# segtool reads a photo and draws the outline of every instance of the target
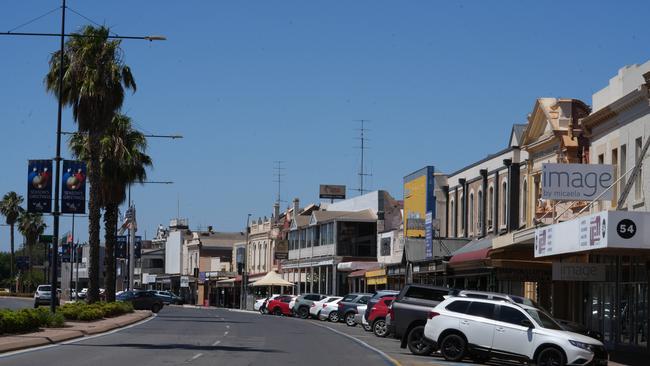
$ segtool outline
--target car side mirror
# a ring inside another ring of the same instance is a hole
[[[531,328],[535,328],[534,327],[532,323],[529,319],[523,319],[520,324],[525,327]]]

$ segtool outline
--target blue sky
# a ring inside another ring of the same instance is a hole
[[[302,202],[317,201],[319,183],[345,184],[350,188],[358,187],[357,119],[370,119],[370,148],[367,161],[370,189],[386,189],[401,198],[403,176],[427,164],[447,173],[505,147],[511,124],[524,122],[537,97],[575,97],[591,104],[591,94],[604,86],[620,67],[650,59],[647,16],[650,5],[647,1],[489,1],[251,1],[243,2],[115,1],[107,2],[69,0],[67,6],[122,35],[167,35],[167,42],[124,41],[125,60],[132,68],[138,84],[137,94],[129,95],[123,108],[144,132],[160,134],[181,133],[183,140],[150,140],[150,153],[156,162],[149,179],[175,181],[173,185],[135,186],[131,192],[138,209],[140,234],[151,237],[157,225],[178,215],[189,218],[191,227],[212,225],[216,230],[242,230],[248,212],[256,216],[270,215],[275,196],[273,160],[285,160],[283,199],[300,198]],[[57,48],[57,38],[0,37],[1,159],[0,193],[15,190],[24,195],[27,159],[54,157],[56,102],[42,87],[49,54]],[[9,30],[56,7],[57,1],[8,2],[0,13],[0,32]],[[19,30],[27,32],[57,32],[61,24],[56,12]],[[67,31],[73,31],[88,22],[76,14],[68,13]],[[8,248],[8,228],[0,225],[0,251]],[[84,218],[77,220],[78,238],[84,240],[87,224]],[[64,131],[76,128],[67,109],[64,116]],[[62,218],[63,232],[70,227],[70,218]]]

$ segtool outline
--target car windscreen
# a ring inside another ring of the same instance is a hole
[[[544,328],[556,330],[564,330],[564,328],[557,323],[554,319],[544,312],[539,310],[533,309],[526,309],[527,313],[534,319],[537,324]]]

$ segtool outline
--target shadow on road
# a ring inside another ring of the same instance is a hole
[[[168,350],[175,349],[190,350],[213,351],[242,352],[276,353],[284,353],[286,352],[275,350],[263,349],[246,347],[228,346],[195,345],[189,344],[154,344],[132,343],[104,344],[86,344],[74,343],[67,346],[94,347],[107,347],[130,348],[157,350]]]
[[[178,319],[163,317],[160,321],[166,322],[164,321],[177,322],[190,322],[211,323],[236,324],[249,324],[252,322],[230,321],[219,320],[212,318],[212,320],[206,320],[196,319],[194,320],[190,318],[188,319]]]

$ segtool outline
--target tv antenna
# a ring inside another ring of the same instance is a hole
[[[281,199],[281,193],[282,177],[286,175],[284,172],[287,169],[282,165],[286,162],[285,161],[281,161],[277,160],[279,161],[274,161],[274,173],[275,179],[273,182],[277,183],[277,192],[276,201],[279,205],[282,202],[286,202]]]
[[[360,137],[358,138],[360,141],[360,146],[358,146],[360,153],[360,168],[358,173],[359,179],[359,188],[353,190],[360,192],[358,194],[362,195],[369,190],[364,189],[364,181],[366,176],[371,176],[371,174],[366,173],[364,169],[365,157],[365,150],[370,149],[367,145],[368,138],[366,136],[366,132],[370,130],[365,127],[365,123],[370,122],[370,120],[364,119],[354,120],[360,123],[360,128],[358,129],[360,133]]]

